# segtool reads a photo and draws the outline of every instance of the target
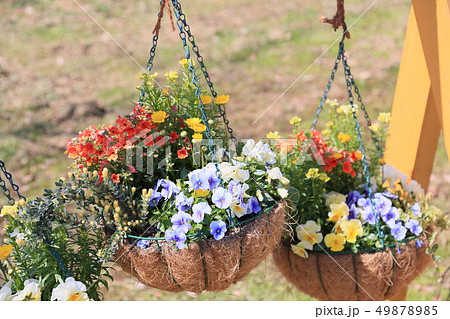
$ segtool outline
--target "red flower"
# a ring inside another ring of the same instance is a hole
[[[343,163],[342,168],[343,172],[349,174],[353,177],[357,176],[356,175],[356,173],[352,167],[352,165],[350,161],[347,161]]]
[[[177,138],[179,137],[177,133],[176,132],[172,132],[170,135],[171,139],[171,143],[174,143]]]
[[[183,148],[179,150],[178,149],[177,154],[179,159],[183,159],[187,157],[188,157],[188,151],[184,148]]]
[[[111,178],[114,183],[118,183],[120,182],[120,178],[117,174],[113,174],[112,173]]]

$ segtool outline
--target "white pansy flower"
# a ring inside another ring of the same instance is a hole
[[[41,293],[39,285],[39,281],[35,279],[29,279],[24,282],[24,289],[20,291],[13,295],[11,300],[14,301],[40,301],[41,299]]]
[[[282,181],[280,182],[284,185],[288,185],[290,182],[290,180],[283,176],[280,181]]]
[[[232,175],[232,177],[234,181],[242,183],[248,180],[250,177],[249,171],[236,167]]]
[[[219,169],[221,173],[221,177],[224,182],[226,182],[233,178],[233,175],[235,168],[233,165],[228,162],[223,162],[219,164]]]
[[[333,204],[338,204],[345,203],[346,199],[346,196],[342,194],[333,191],[324,195],[324,196],[326,199],[326,205],[329,206]]]
[[[61,282],[57,287],[53,289],[51,297],[52,301],[87,301],[90,299],[89,298],[86,292],[86,286],[82,283],[78,281],[71,277],[68,277],[65,282]]]
[[[11,281],[8,281],[8,282],[4,284],[2,288],[0,290],[0,301],[10,301],[12,298]]]
[[[288,193],[289,194],[287,189],[283,188],[278,188],[277,191],[281,198],[283,198],[283,199],[288,197]]]
[[[259,201],[261,202],[265,199],[264,198],[261,191],[259,190],[257,190],[256,193],[256,195]]]
[[[424,197],[424,190],[418,182],[414,180],[411,180],[407,185],[403,184],[402,185],[405,191],[415,194],[415,196],[420,198]]]
[[[274,167],[269,170],[267,176],[268,181],[271,182],[273,180],[281,180],[283,176],[279,167]]]
[[[232,216],[235,217],[239,218],[245,215],[246,213],[246,209],[245,205],[235,204],[231,204],[230,207]]]

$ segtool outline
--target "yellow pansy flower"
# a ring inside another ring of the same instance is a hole
[[[341,132],[341,133],[338,134],[338,138],[342,143],[346,143],[350,141],[351,140],[351,136],[347,134]]]
[[[342,194],[335,192],[330,192],[324,195],[326,199],[326,205],[329,206],[332,204],[336,204],[345,203],[346,199],[346,196]]]
[[[379,114],[378,119],[380,122],[385,123],[389,123],[391,120],[391,116],[390,112],[383,113],[383,112]]]
[[[12,250],[12,245],[4,245],[0,247],[0,259],[4,259],[8,257],[11,254]]]
[[[312,244],[313,245],[317,243],[319,243],[323,240],[323,236],[320,232],[321,228],[322,227],[315,222],[315,221],[310,220],[303,224],[296,227],[296,231],[298,239],[302,241],[306,241]]]
[[[363,234],[363,230],[361,221],[357,219],[353,219],[348,221],[343,221],[340,223],[340,227],[346,237],[346,241],[351,243],[355,243],[356,241],[356,237],[364,235]]]
[[[201,102],[204,104],[208,104],[212,102],[212,100],[211,96],[206,95],[202,95],[201,97],[200,95]]]
[[[168,114],[164,111],[155,111],[151,116],[153,122],[156,123],[163,123],[168,116]]]
[[[215,103],[218,104],[226,104],[229,100],[230,96],[228,95],[220,95],[215,98]]]
[[[270,139],[276,139],[280,138],[280,136],[278,132],[276,130],[275,132],[271,132],[267,133],[266,137]]]
[[[327,182],[331,179],[330,178],[326,173],[321,173],[319,177],[319,179],[325,182]]]
[[[319,169],[317,168],[310,168],[306,174],[305,174],[308,179],[314,179],[319,177],[320,176],[319,171]]]
[[[209,192],[209,190],[205,190],[199,189],[198,190],[194,190],[194,196],[197,197],[204,197],[208,196]]]
[[[330,207],[331,212],[328,213],[329,219],[328,217],[327,221],[331,221],[336,223],[338,220],[348,215],[349,210],[348,206],[344,203],[339,203],[341,204],[331,204]]]
[[[326,235],[324,241],[326,246],[335,252],[341,251],[344,249],[344,245],[346,242],[345,235],[343,234],[335,234],[331,233]]]
[[[0,216],[12,216],[10,217],[15,218],[17,215],[18,210],[17,205],[12,205],[14,206],[4,206],[1,211],[0,214]]]
[[[290,124],[298,126],[301,123],[302,119],[300,117],[296,116],[293,117],[289,120]]]
[[[178,73],[175,71],[171,71],[167,73],[165,73],[165,75],[168,79],[169,80],[174,80],[178,78]]]
[[[297,245],[291,245],[291,248],[293,252],[301,257],[306,258],[304,259],[308,258],[308,254],[306,251],[306,249],[312,250],[312,245],[310,242],[306,241],[301,241],[303,242],[299,242]]]
[[[192,135],[193,139],[194,139],[198,141],[201,141],[203,139],[203,135],[200,133],[195,133],[194,135],[193,133],[193,137]]]

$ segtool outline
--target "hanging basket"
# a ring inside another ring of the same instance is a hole
[[[424,245],[416,249],[414,239],[407,242],[405,246],[399,246],[400,252],[395,247],[391,247],[369,252],[338,254],[310,253],[306,259],[296,255],[286,243],[277,247],[273,254],[274,262],[286,279],[301,291],[317,299],[338,301],[345,300],[384,300],[391,299],[410,284],[415,278],[421,274],[432,261],[431,257],[426,252],[429,243],[423,235]]]
[[[214,239],[200,240],[189,244],[188,249],[176,250],[173,244],[165,241],[153,240],[148,248],[142,249],[131,243],[126,244],[120,247],[116,254],[117,262],[124,271],[135,277],[141,282],[151,287],[172,292],[188,291],[198,293],[205,291],[221,291],[244,278],[248,273],[267,257],[280,241],[284,225],[284,212],[287,206],[283,201],[251,220],[232,229],[229,235],[218,241]]]

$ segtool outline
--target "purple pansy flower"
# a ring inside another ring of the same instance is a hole
[[[364,208],[361,214],[364,221],[372,225],[375,225],[379,220],[379,216],[376,214],[375,213],[371,206],[369,205]]]
[[[421,209],[419,204],[418,203],[414,203],[416,204],[412,205],[411,210],[413,212],[414,216],[419,216],[421,212]]]
[[[384,222],[392,228],[395,224],[395,222],[399,219],[400,215],[397,208],[393,207],[391,207],[391,209],[387,212],[381,215],[382,218]]]
[[[409,221],[405,223],[406,229],[407,227],[410,231],[412,233],[417,236],[418,236],[422,233],[423,229],[420,225],[420,223],[418,220],[410,219],[409,220]]]
[[[357,214],[358,216],[358,211],[359,211],[355,204],[353,203],[350,208],[349,211],[348,216],[348,220],[356,219],[358,217]]]
[[[350,207],[358,202],[359,198],[361,198],[362,197],[360,193],[357,191],[350,191],[346,199],[346,203],[348,207]]]
[[[193,197],[188,198],[183,194],[185,193],[179,193],[175,198],[175,205],[178,210],[179,211],[184,212],[188,211],[191,207],[193,203],[194,199]]]
[[[176,194],[180,191],[177,187],[172,181],[163,179],[158,181],[157,187],[161,186],[162,188],[160,192],[162,197],[166,199],[166,200],[170,198],[171,198],[174,193]]]
[[[206,170],[206,174],[208,183],[209,190],[213,190],[220,184],[220,180],[218,176],[217,175],[217,171],[215,166],[212,166],[212,167]]]
[[[229,207],[231,203],[232,199],[232,195],[225,189],[221,187],[217,187],[212,196],[212,200],[215,205],[219,208],[221,209],[225,209]]]
[[[178,228],[180,229],[174,230],[168,230],[165,232],[165,236],[167,241],[175,242],[177,248],[180,249],[184,248],[184,245],[186,240],[186,236],[182,229]]]
[[[136,246],[143,249],[147,248],[150,244],[150,240],[139,240],[136,244]]]
[[[203,220],[205,214],[210,214],[212,210],[210,206],[209,206],[207,202],[199,202],[201,203],[194,204],[192,208],[193,214],[193,216],[192,217],[194,222],[199,223]]]
[[[401,222],[397,222],[391,229],[391,234],[395,239],[395,240],[399,241],[404,239],[406,235],[407,229],[403,226]]]
[[[392,205],[392,204],[391,200],[379,193],[376,193],[374,196],[374,201],[377,211],[381,215],[385,214],[391,209]]]
[[[190,177],[190,182],[195,190],[200,190],[198,189],[204,190],[208,190],[209,188],[209,184],[208,177],[203,170],[197,170],[192,173]]]
[[[157,206],[159,202],[162,197],[160,192],[154,191],[153,191],[151,196],[150,197],[148,201],[149,206],[153,207]]]
[[[180,229],[185,233],[187,233],[192,226],[188,222],[192,220],[192,217],[188,214],[183,212],[179,212],[179,213],[172,216],[171,221],[173,224],[172,228],[176,231],[176,230]]]
[[[259,202],[257,198],[252,196],[246,203],[247,213],[255,213],[255,214],[261,211],[261,208]]]
[[[219,240],[223,238],[225,235],[226,231],[227,231],[225,222],[221,221],[212,221],[210,225],[210,233],[214,236],[215,240]]]
[[[419,239],[418,238],[415,242],[416,249],[417,248],[419,248],[423,246],[424,243],[425,242]]]
[[[384,196],[384,197],[396,199],[398,198],[398,195],[393,194],[387,191],[380,194]]]

